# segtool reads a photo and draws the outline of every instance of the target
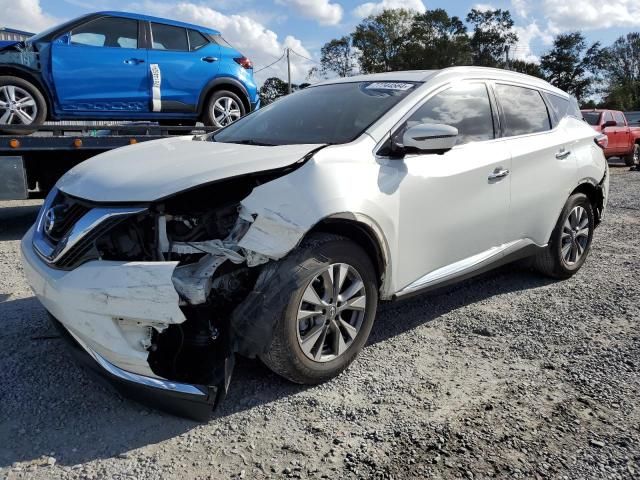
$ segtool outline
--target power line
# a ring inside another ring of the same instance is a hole
[[[300,57],[317,64],[320,65],[321,65],[321,63],[306,56],[299,53],[292,49],[289,49],[291,52]]]
[[[254,71],[254,74],[258,73],[266,69],[271,67],[282,60],[285,56],[286,53],[283,53],[282,56],[275,61],[268,65],[266,65],[266,66]]]

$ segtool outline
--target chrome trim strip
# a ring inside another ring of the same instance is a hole
[[[84,238],[89,233],[105,221],[113,217],[133,215],[145,211],[147,207],[137,207],[133,208],[121,207],[102,207],[91,209],[75,224],[67,235],[61,240],[57,246],[53,246],[48,240],[44,232],[44,217],[46,212],[50,207],[58,192],[53,190],[44,203],[37,220],[33,241],[34,249],[43,260],[49,264],[53,264],[67,253],[70,249]]]
[[[112,375],[126,381],[162,390],[206,397],[208,395],[195,386],[190,384],[181,383],[172,381],[149,377],[126,371],[118,367],[111,363],[99,354],[86,345],[86,343],[79,338],[74,333],[67,329],[76,340],[95,361],[105,370]]]
[[[518,240],[501,245],[493,247],[483,252],[435,270],[420,278],[403,289],[394,296],[399,297],[453,278],[480,268],[484,265],[502,257],[507,250],[512,249],[518,244],[521,243],[516,250],[532,243],[530,240]]]

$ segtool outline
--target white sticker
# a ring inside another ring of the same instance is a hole
[[[158,64],[150,64],[150,68],[152,77],[152,111],[157,112],[161,112],[161,73],[160,68]]]
[[[405,91],[410,89],[415,85],[410,83],[388,82],[378,82],[370,84],[366,87],[367,89],[386,90],[394,90]]]

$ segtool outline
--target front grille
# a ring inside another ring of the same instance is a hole
[[[51,210],[55,216],[55,221],[51,230],[45,232],[50,241],[54,246],[71,231],[73,227],[90,209],[90,208],[80,203],[75,199],[61,192],[59,192],[49,210]]]
[[[87,261],[100,258],[101,254],[95,243],[122,222],[147,210],[147,207],[126,207],[95,204],[69,196],[54,189],[46,199],[37,221],[33,241],[34,250],[49,264],[57,269],[71,270]]]

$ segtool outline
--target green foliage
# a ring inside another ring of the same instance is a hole
[[[472,9],[467,16],[466,21],[473,26],[473,34],[470,41],[474,65],[493,67],[500,67],[504,65],[504,59],[506,50],[515,45],[518,41],[518,36],[513,30],[514,22],[509,11],[500,9],[494,10],[484,10]]]
[[[512,60],[509,64],[510,70],[544,79],[546,79],[545,75],[541,68],[539,64],[522,60]]]
[[[259,92],[261,103],[262,106],[266,106],[282,96],[287,95],[288,91],[288,84],[279,78],[275,77],[269,77],[264,83],[260,89]]]
[[[360,51],[359,62],[361,73],[371,73],[384,72],[405,69],[406,65],[403,64],[403,54],[409,41],[414,15],[411,11],[402,9],[385,10],[377,15],[369,16],[360,23],[352,34],[352,44]]]
[[[552,49],[541,58],[541,68],[550,83],[563,90],[573,95],[580,101],[584,100],[589,94],[593,93],[605,60],[599,42],[595,43],[588,47],[584,37],[579,31],[566,34],[561,34],[555,37]]]
[[[356,55],[351,45],[351,38],[348,36],[344,36],[338,39],[333,39],[325,44],[321,49],[320,69],[321,73],[325,75],[333,73],[340,77],[346,77],[352,75],[356,67]]]
[[[409,40],[403,52],[400,56],[402,66],[411,69],[439,69],[454,65],[471,65],[471,51],[467,29],[463,22],[456,16],[450,17],[444,9],[434,9],[415,15],[409,34]]]
[[[624,110],[640,110],[640,33],[634,32],[618,38],[611,46],[604,49],[602,67],[606,73],[607,85],[605,91],[605,99],[604,103],[608,108]]]

